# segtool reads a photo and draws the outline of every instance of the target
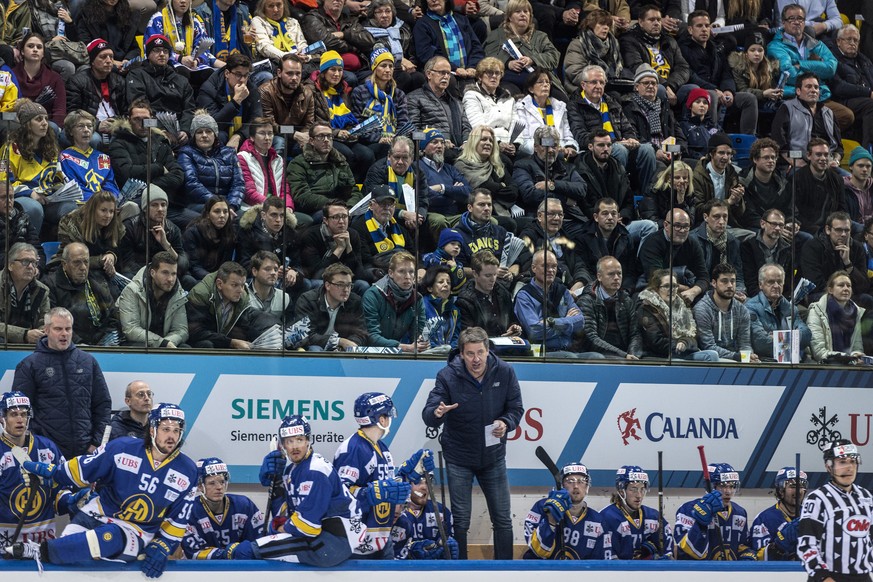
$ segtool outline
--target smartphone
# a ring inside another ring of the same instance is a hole
[[[784,88],[789,76],[789,72],[784,70],[781,74],[778,82],[776,88],[781,90],[784,89]]]

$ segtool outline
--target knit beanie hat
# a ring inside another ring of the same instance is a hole
[[[343,62],[342,58],[338,52],[333,50],[324,52],[321,57],[319,66],[320,72],[324,72],[333,67],[343,67]]]
[[[723,133],[716,133],[711,136],[708,142],[708,151],[714,151],[718,147],[722,145],[726,145],[733,148],[733,144],[730,138],[727,134]]]
[[[147,198],[145,190],[143,191],[140,204],[142,212],[147,212],[149,204],[156,201],[163,201],[169,204],[167,193],[159,186],[153,183],[152,184]]]
[[[456,229],[448,228],[443,228],[439,237],[438,248],[442,248],[446,245],[451,242],[456,242],[462,245],[463,244],[463,240],[460,233]]]
[[[47,117],[47,111],[43,106],[27,98],[22,98],[17,102],[16,110],[18,117],[18,121],[21,125],[25,125],[36,117],[42,115]]]
[[[657,81],[661,80],[659,76],[655,70],[651,65],[647,63],[643,63],[637,67],[634,79],[634,84],[639,83],[643,78],[648,77],[653,77]]]
[[[421,150],[425,149],[429,143],[436,139],[445,139],[443,134],[439,130],[432,128],[425,128],[423,131],[425,138],[420,141],[419,146]]]
[[[203,128],[211,130],[217,137],[219,132],[217,123],[213,117],[204,109],[198,109],[195,113],[190,126],[190,133],[191,135],[195,134],[198,129],[203,129]]]
[[[372,52],[370,57],[371,65],[371,70],[375,70],[380,63],[384,61],[389,60],[393,63],[395,60],[393,55],[390,51],[383,47],[379,47]]]
[[[88,44],[86,48],[89,58],[90,63],[93,63],[94,61],[100,53],[107,49],[111,50],[111,47],[107,41],[101,38],[98,38],[93,40]]]
[[[146,57],[154,48],[166,48],[172,55],[173,49],[172,45],[167,37],[161,34],[153,34],[146,40],[145,51]]]
[[[710,107],[712,106],[711,97],[708,91],[704,89],[700,88],[695,88],[690,91],[688,97],[686,101],[686,108],[690,109],[692,104],[698,99],[705,98]]]
[[[855,164],[858,160],[865,159],[869,160],[873,163],[873,157],[867,149],[858,145],[857,147],[852,150],[849,161],[849,167]]]
[[[743,45],[744,50],[748,51],[749,47],[755,45],[759,45],[765,48],[767,44],[763,34],[759,31],[751,31],[744,36]]]

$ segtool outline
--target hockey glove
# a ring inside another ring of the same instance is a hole
[[[439,559],[444,551],[432,540],[420,540],[412,543],[410,550],[414,558],[420,560],[428,560]]]
[[[651,560],[655,559],[659,556],[660,552],[659,548],[651,541],[646,540],[642,542],[638,551],[638,559],[643,560]]]
[[[708,527],[716,513],[724,509],[720,491],[712,491],[697,501],[692,508],[692,516],[701,526]]]
[[[387,503],[398,504],[405,503],[410,494],[411,488],[408,483],[389,480],[378,480],[368,484],[366,497],[371,506],[375,506],[381,503]]]
[[[281,451],[276,450],[268,453],[265,457],[260,468],[259,475],[259,480],[262,485],[266,487],[272,486],[275,481],[281,478],[286,465],[286,459]]]
[[[798,535],[798,529],[799,519],[794,519],[793,521],[782,524],[777,531],[774,541],[775,544],[783,554],[790,556],[794,555],[797,549]]]
[[[569,494],[566,490],[562,489],[561,490],[551,491],[548,496],[544,504],[544,509],[555,521],[560,522],[567,511],[571,506],[571,502]]]
[[[418,483],[421,479],[423,475],[416,470],[420,461],[424,472],[430,472],[434,470],[433,453],[430,449],[420,449],[401,465],[397,471],[398,476],[412,483]]]
[[[142,563],[140,566],[141,571],[149,578],[156,578],[161,576],[166,567],[167,561],[172,551],[166,542],[158,538],[154,538],[146,547],[143,555],[140,556]]]
[[[98,495],[89,488],[85,488],[73,493],[69,493],[63,496],[59,504],[71,518],[77,514],[80,510],[80,508],[93,498]]]
[[[275,516],[271,521],[269,529],[270,534],[283,532],[284,525],[288,518],[285,516]]]
[[[448,537],[446,541],[446,545],[449,549],[451,560],[459,560],[459,547],[457,541],[452,537]]]
[[[29,461],[25,461],[22,465],[24,469],[31,473],[35,474],[46,479],[53,480],[54,476],[58,469],[58,465]]]
[[[750,548],[746,548],[739,552],[737,559],[740,561],[756,561],[756,553]]]

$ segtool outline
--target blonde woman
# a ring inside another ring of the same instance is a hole
[[[500,86],[504,73],[504,64],[499,59],[492,57],[485,57],[476,67],[476,83],[467,86],[463,99],[464,110],[471,126],[484,125],[490,127],[494,132],[500,152],[509,156],[515,156],[515,147],[510,141],[510,133],[514,116],[515,100],[508,90]]]
[[[652,191],[640,201],[639,210],[641,219],[652,220],[662,227],[664,218],[672,208],[679,208],[687,212],[690,216],[694,216],[692,168],[684,162],[677,159],[657,176],[652,186]],[[673,187],[673,203],[671,207],[671,180]]]
[[[518,189],[511,175],[511,168],[507,168],[501,159],[495,131],[491,126],[477,125],[472,130],[454,166],[464,175],[472,189],[485,188],[492,193],[493,212],[501,226],[507,227],[507,220],[511,215],[511,209],[515,204],[518,194]]]
[[[255,40],[255,47],[258,58],[268,58],[277,66],[281,66],[281,60],[284,55],[290,53],[296,53],[305,64],[311,61],[311,55],[301,54],[308,46],[298,21],[286,13],[286,5],[285,0],[262,0],[257,6],[251,27]]]

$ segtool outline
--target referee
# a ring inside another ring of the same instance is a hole
[[[831,478],[830,482],[810,493],[804,502],[799,527],[797,553],[813,582],[849,582],[870,581],[873,570],[873,548],[870,537],[870,526],[873,519],[873,498],[868,490],[854,484],[861,460],[856,446],[848,440],[842,439],[828,445],[824,452],[825,467]]]

